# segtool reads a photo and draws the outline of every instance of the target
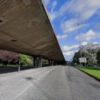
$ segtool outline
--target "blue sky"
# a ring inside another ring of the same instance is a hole
[[[75,52],[77,52],[79,48],[79,32],[81,37],[80,36],[81,43],[82,45],[86,45],[88,43],[100,43],[100,0],[44,0],[48,10],[53,25],[59,42],[64,55],[66,60],[71,60]],[[80,23],[79,24],[79,25],[76,24]]]

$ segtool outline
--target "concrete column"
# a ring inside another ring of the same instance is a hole
[[[48,64],[51,65],[51,60],[48,60]]]
[[[57,65],[59,65],[59,62],[57,60]]]
[[[60,65],[59,61],[58,64],[59,65]]]
[[[57,65],[57,62],[55,60],[55,65]]]
[[[51,59],[51,64],[53,67],[53,61]]]
[[[39,62],[38,63],[38,67],[42,67],[42,56],[39,56],[39,60],[38,58]]]
[[[37,56],[34,56],[34,67],[36,68],[38,63]]]
[[[54,62],[56,66],[57,64],[58,66],[58,62],[57,61]]]
[[[54,65],[56,65],[56,61],[54,61]]]

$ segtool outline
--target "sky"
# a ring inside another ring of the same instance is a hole
[[[79,39],[81,45],[86,45],[88,43],[92,43],[97,44],[95,43],[100,43],[100,0],[44,0],[48,11],[54,28],[60,45],[63,53],[66,60],[72,60],[73,57],[76,51],[77,52],[79,49]],[[80,40],[79,37],[79,33],[80,35]]]

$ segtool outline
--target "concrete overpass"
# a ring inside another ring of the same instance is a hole
[[[65,60],[59,44],[57,39],[56,34],[54,30],[51,22],[45,5],[43,0],[0,0],[0,49],[2,49],[20,53],[29,55],[34,56],[34,61],[35,66],[37,66],[37,62],[39,63],[39,67],[43,66],[42,65],[42,58],[50,60],[50,64],[53,61],[61,63],[65,62]]]

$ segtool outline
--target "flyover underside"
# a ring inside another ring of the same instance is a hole
[[[50,59],[58,61],[65,61],[61,50],[58,42],[56,36],[49,19],[48,16],[48,15],[45,10],[45,7],[41,1],[42,0],[0,0],[0,49],[2,49],[16,52],[31,55],[41,55],[43,58]]]

